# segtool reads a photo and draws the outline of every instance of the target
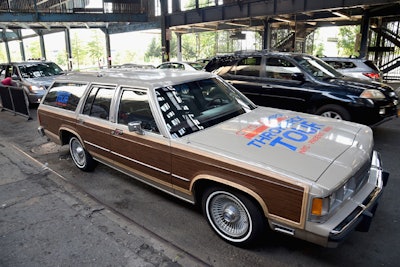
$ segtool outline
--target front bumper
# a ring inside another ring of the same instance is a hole
[[[370,178],[368,179],[373,179],[375,182],[375,187],[366,198],[362,201],[353,201],[358,204],[351,213],[331,230],[328,239],[327,247],[335,247],[347,237],[353,230],[367,232],[369,228],[377,208],[379,199],[383,192],[383,187],[386,186],[389,177],[389,173],[383,170],[379,154],[376,152],[374,152],[370,172]]]

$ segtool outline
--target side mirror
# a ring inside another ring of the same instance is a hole
[[[14,74],[11,76],[12,80],[21,80],[19,76],[15,74]]]
[[[305,77],[303,73],[293,73],[291,76],[292,80],[301,81],[301,82],[305,82]]]
[[[130,132],[135,132],[140,135],[144,135],[144,131],[141,124],[143,122],[139,121],[132,121],[134,122],[129,122],[128,124],[128,128]]]

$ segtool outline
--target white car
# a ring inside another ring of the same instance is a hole
[[[259,240],[267,228],[324,246],[335,246],[354,229],[367,230],[389,175],[383,171],[378,152],[373,150],[373,132],[368,126],[303,113],[257,106],[217,75],[206,72],[167,71],[151,70],[87,74],[77,73],[58,78],[48,91],[38,109],[39,132],[62,145],[69,145],[73,161],[78,168],[84,171],[92,171],[98,162],[103,163],[174,196],[202,207],[205,217],[213,230],[224,240],[236,245],[244,246]]]
[[[197,62],[164,62],[157,66],[158,69],[169,69],[188,70],[202,70],[204,66],[201,63]]]

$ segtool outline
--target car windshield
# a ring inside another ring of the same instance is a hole
[[[201,70],[203,69],[203,65],[201,63],[193,62],[188,62],[188,64],[192,67],[197,70]]]
[[[298,64],[302,66],[305,71],[313,76],[318,79],[321,80],[331,79],[343,77],[343,75],[328,64],[321,60],[317,58],[309,56],[295,56],[294,59]]]
[[[199,131],[247,112],[257,107],[241,94],[215,77],[210,79],[201,80],[160,88],[156,90],[157,98],[164,119],[168,129],[173,138],[178,138],[194,132]]]
[[[40,77],[53,76],[63,74],[63,70],[56,64],[51,62],[42,62],[40,63],[31,63],[19,66],[19,69],[21,74],[23,78],[35,78]]]

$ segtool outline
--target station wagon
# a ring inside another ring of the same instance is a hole
[[[267,228],[324,246],[334,247],[355,229],[367,231],[389,174],[383,170],[379,154],[373,148],[373,134],[368,126],[297,112],[257,106],[220,77],[206,72],[159,70],[118,70],[99,73],[82,73],[70,74],[57,78],[48,91],[38,108],[39,132],[61,145],[68,145],[73,161],[78,168],[84,171],[92,171],[98,161],[183,200],[200,206],[212,230],[224,240],[238,246],[247,246],[261,240]]]

